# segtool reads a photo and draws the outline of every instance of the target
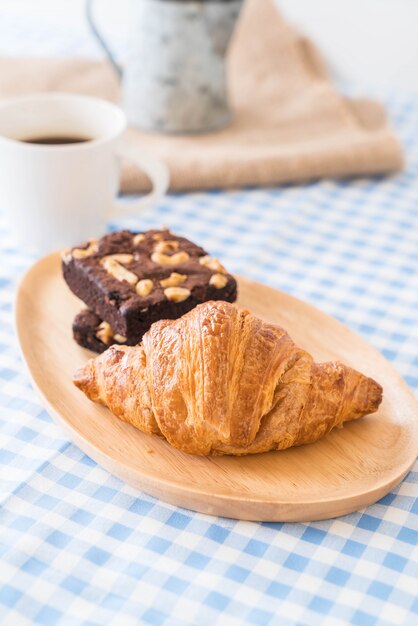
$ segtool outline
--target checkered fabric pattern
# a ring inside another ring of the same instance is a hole
[[[411,626],[418,623],[418,464],[396,489],[370,508],[335,520],[307,524],[255,523],[210,517],[170,506],[135,490],[109,474],[68,441],[43,408],[32,388],[18,352],[12,321],[13,298],[18,278],[34,259],[13,244],[5,222],[0,218],[0,618],[2,626],[73,626],[133,625],[172,626],[344,626]],[[230,270],[286,291],[317,306],[361,334],[395,365],[418,397],[418,102],[412,98],[389,96],[386,103],[407,152],[408,168],[397,177],[339,182],[324,181],[301,186],[171,196],[137,218],[108,225],[112,229],[124,226],[142,229],[166,224],[220,256]]]

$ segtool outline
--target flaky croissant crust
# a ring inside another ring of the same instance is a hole
[[[138,347],[113,346],[75,373],[74,382],[91,400],[105,404],[119,418],[147,433],[163,436],[173,446],[185,452],[198,455],[221,454],[239,455],[283,449],[316,441],[340,424],[377,410],[382,398],[382,388],[374,380],[339,362],[316,364],[310,354],[297,346],[281,327],[262,321],[229,303],[219,301],[203,303],[178,320],[164,320],[154,323]]]

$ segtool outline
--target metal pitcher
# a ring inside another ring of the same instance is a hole
[[[226,53],[242,4],[244,0],[130,0],[128,54],[126,66],[122,71],[96,26],[92,14],[93,0],[86,0],[87,17],[92,30],[104,49],[110,61],[122,79],[123,103],[129,122],[132,126],[146,130],[173,133],[188,133],[207,132],[226,126],[231,120],[231,112],[228,102],[226,74]]]

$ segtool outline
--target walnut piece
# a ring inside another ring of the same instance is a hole
[[[219,261],[219,260],[213,257],[207,255],[199,258],[199,263],[207,268],[222,274],[227,274],[227,271]]]
[[[107,322],[103,321],[99,326],[97,331],[96,334],[97,338],[101,340],[104,344],[109,345],[113,337],[113,331],[111,327]]]
[[[134,258],[132,254],[126,253],[118,253],[116,254],[108,255],[106,256],[101,259],[101,263],[104,264],[104,260],[107,259],[113,259],[113,260],[126,265],[132,263]]]
[[[218,289],[224,288],[228,281],[228,277],[224,274],[217,273],[212,275],[208,283]]]
[[[113,339],[119,343],[124,343],[128,340],[127,339],[126,337],[119,334],[114,334]]]
[[[151,255],[151,261],[157,264],[166,266],[183,264],[189,260],[189,256],[187,252],[181,251],[170,256],[163,253],[155,252]]]
[[[107,272],[115,278],[120,281],[125,281],[134,286],[138,281],[138,277],[112,258],[104,257],[101,261],[102,266],[105,268]]]
[[[161,233],[157,233],[153,235],[152,234],[152,239],[155,241],[162,241],[163,239],[163,235]]]
[[[160,280],[160,284],[163,288],[179,286],[180,285],[187,279],[187,275],[181,274],[174,272],[169,275],[170,276],[162,280]]]
[[[160,241],[155,244],[154,248],[154,252],[161,253],[174,252],[178,250],[179,244],[179,242],[174,240],[166,240],[164,241]]]
[[[136,246],[145,240],[145,235],[141,233],[138,234],[133,237],[133,238],[132,242],[134,246]]]
[[[138,282],[136,286],[136,290],[137,294],[143,297],[145,297],[149,295],[153,289],[153,281],[149,279],[143,279]]]
[[[190,290],[180,287],[169,287],[164,290],[164,294],[168,300],[178,303],[183,301],[187,299],[191,294]]]
[[[85,258],[94,254],[97,253],[98,249],[98,245],[96,240],[90,240],[89,244],[87,248],[83,249],[75,248],[77,249],[72,250],[71,255],[72,257],[76,259],[80,259]]]
[[[67,264],[71,261],[72,257],[71,250],[71,248],[67,248],[61,251],[61,258],[64,263]]]

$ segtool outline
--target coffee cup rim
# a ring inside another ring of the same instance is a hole
[[[3,111],[22,104],[38,103],[43,101],[47,102],[72,101],[79,103],[85,103],[96,105],[113,114],[115,121],[113,125],[113,129],[103,136],[94,137],[84,142],[68,144],[40,144],[25,142],[20,138],[8,137],[0,132],[0,143],[16,144],[25,149],[32,150],[50,150],[55,151],[87,149],[91,147],[95,147],[116,139],[126,130],[127,124],[126,115],[120,107],[113,103],[98,97],[81,94],[62,92],[42,92],[13,97],[3,100],[0,104],[0,119]]]

